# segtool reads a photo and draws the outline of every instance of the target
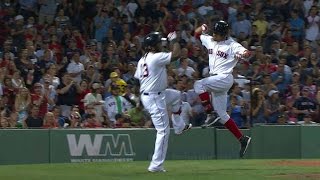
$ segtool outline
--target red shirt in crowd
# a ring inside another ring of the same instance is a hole
[[[31,94],[31,98],[32,104],[34,104],[39,105],[40,103],[39,110],[39,117],[41,118],[45,117],[44,116],[48,111],[48,100],[45,96],[41,96],[37,94]]]

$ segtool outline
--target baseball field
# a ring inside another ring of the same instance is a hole
[[[214,180],[262,180],[266,179],[275,180],[316,180],[320,179],[320,160],[250,160],[244,159],[242,160],[206,160],[166,161],[165,164],[167,171],[166,173],[150,173],[145,170],[149,162],[145,161],[123,162],[94,163],[64,164],[47,164],[25,165],[0,165],[0,180]]]

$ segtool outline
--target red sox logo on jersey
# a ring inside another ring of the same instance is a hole
[[[227,59],[228,55],[227,53],[223,52],[218,50],[216,53],[216,55],[222,58]],[[208,52],[209,54],[213,54],[213,49],[209,49]]]

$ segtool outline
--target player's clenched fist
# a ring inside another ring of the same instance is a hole
[[[208,26],[206,24],[202,24],[201,27],[202,31],[205,32],[208,30]]]
[[[177,35],[175,31],[174,32],[170,32],[167,36],[168,41],[170,41],[170,42],[177,38]]]

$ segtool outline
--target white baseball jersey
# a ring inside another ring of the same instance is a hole
[[[119,113],[117,112],[121,112],[123,113],[128,110],[132,108],[132,106],[124,97],[120,96],[119,96],[121,103],[121,109],[118,110],[117,102],[116,101],[115,96],[110,96],[105,98],[104,111],[108,113],[107,114],[110,120],[111,121],[116,122],[115,115]]]
[[[134,77],[140,81],[140,92],[159,92],[164,91],[167,87],[167,76],[166,65],[170,63],[172,54],[171,52],[163,52],[153,53],[151,52],[144,56],[139,60],[136,71]]]
[[[235,57],[236,54],[242,54],[246,49],[242,45],[235,41],[230,37],[227,40],[218,42],[214,41],[213,42],[213,37],[209,35],[202,35],[201,34],[200,39],[203,45],[207,48],[209,57],[209,73],[212,74],[228,74],[232,73],[234,67],[237,63],[238,61]]]

